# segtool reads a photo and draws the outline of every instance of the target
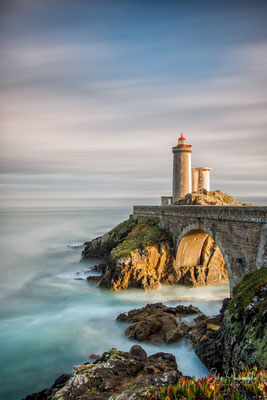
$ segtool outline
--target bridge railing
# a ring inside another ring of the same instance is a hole
[[[149,215],[160,216],[177,216],[193,218],[198,218],[240,221],[247,222],[267,223],[267,206],[201,206],[193,205],[189,206],[185,205],[181,206],[172,205],[164,206],[138,206],[133,206],[133,215],[137,217],[138,215],[147,216],[149,219]]]

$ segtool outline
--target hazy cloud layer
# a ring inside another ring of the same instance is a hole
[[[206,2],[206,7],[180,5],[176,2],[160,2],[118,1],[110,2],[10,1],[2,4],[3,35],[1,45],[4,56],[1,65],[0,85],[1,93],[1,131],[0,188],[3,194],[24,195],[28,194],[101,195],[156,195],[167,194],[171,191],[172,158],[171,147],[176,144],[178,132],[182,130],[193,147],[192,160],[193,166],[212,166],[212,186],[237,195],[267,195],[266,179],[267,73],[267,36],[264,18],[267,9],[263,2],[226,4],[223,8],[216,2]]]

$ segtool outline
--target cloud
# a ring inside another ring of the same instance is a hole
[[[162,193],[171,190],[172,158],[171,147],[176,144],[178,130],[183,132],[193,146],[192,160],[194,166],[207,165],[212,167],[212,184],[228,192],[236,187],[243,192],[252,182],[257,192],[267,194],[267,190],[264,186],[264,167],[266,163],[266,132],[267,120],[265,87],[267,83],[267,42],[263,39],[248,43],[225,43],[186,47],[179,42],[177,46],[171,41],[165,45],[147,39],[132,41],[110,38],[101,39],[94,36],[89,40],[79,34],[79,42],[67,41],[57,34],[51,43],[44,34],[33,38],[11,37],[4,49],[5,56],[0,77],[2,118],[1,155],[0,159],[2,192],[31,193],[42,191],[105,193],[115,191],[122,193]],[[205,59],[212,60],[211,64],[205,63]]]

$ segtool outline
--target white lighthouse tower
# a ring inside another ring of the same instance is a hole
[[[191,161],[192,145],[186,144],[186,139],[182,133],[178,140],[178,145],[172,148],[173,156],[173,203],[183,197],[188,193],[192,193],[191,168]]]
[[[188,193],[205,191],[206,192],[210,191],[210,172],[212,168],[205,167],[191,168],[191,161],[192,145],[186,143],[186,139],[181,132],[181,136],[179,137],[177,146],[172,148],[173,156],[173,179],[172,196],[161,196],[161,205],[169,205],[174,204],[180,199],[186,196]]]

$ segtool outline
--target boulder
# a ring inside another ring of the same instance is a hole
[[[195,352],[206,367],[211,370],[212,368],[218,372],[222,372],[222,360],[223,346],[222,341],[224,332],[223,321],[223,314],[218,315],[209,317],[201,315],[195,319],[195,325],[192,327],[186,327],[183,329],[186,333],[186,337],[191,343],[195,349]]]
[[[117,318],[118,321],[127,322],[133,322],[126,330],[126,334],[130,339],[135,340],[142,341],[154,344],[172,343],[180,339],[183,334],[178,325],[176,317],[188,314],[192,314],[201,312],[198,308],[191,305],[187,307],[186,306],[168,307],[160,303],[150,304],[140,309],[136,309],[132,310],[127,313],[120,314]]]

